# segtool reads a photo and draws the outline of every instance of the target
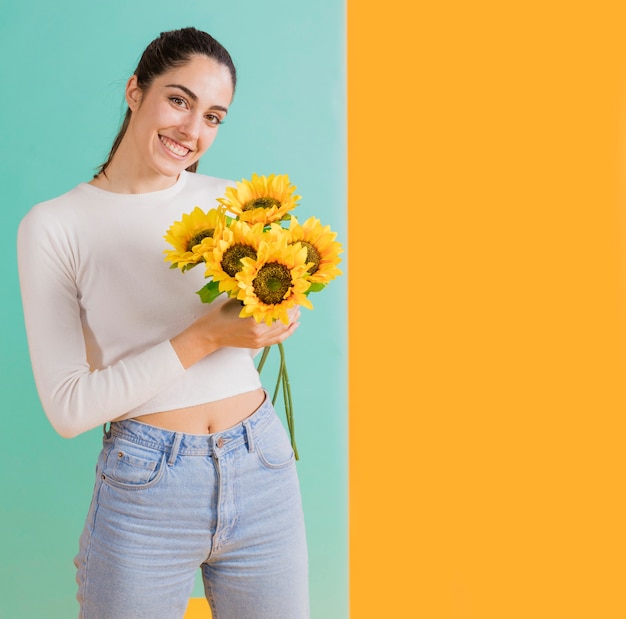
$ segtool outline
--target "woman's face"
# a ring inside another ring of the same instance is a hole
[[[132,113],[130,122],[124,140],[130,148],[135,172],[144,176],[177,177],[179,173],[198,160],[215,139],[220,124],[225,118],[233,96],[231,75],[227,67],[205,56],[195,55],[183,66],[169,70],[156,78],[145,92],[140,89],[135,75],[127,83],[126,98]]]

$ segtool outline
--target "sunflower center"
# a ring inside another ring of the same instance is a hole
[[[186,251],[192,251],[193,247],[201,243],[204,238],[209,238],[214,236],[215,229],[206,229],[199,232],[192,237],[188,242],[186,246]]]
[[[306,263],[313,263],[313,265],[308,272],[312,275],[318,271],[321,260],[321,256],[319,252],[315,246],[310,243],[305,241],[301,241],[302,246],[306,247],[307,251]]]
[[[244,212],[258,208],[266,208],[266,209],[274,207],[280,208],[281,202],[271,197],[261,197],[254,200],[249,201],[244,205],[242,209]]]
[[[253,288],[258,299],[265,304],[278,304],[282,302],[290,288],[292,283],[291,274],[290,270],[284,265],[279,263],[274,262],[264,264],[259,270],[253,281]]]
[[[248,257],[254,259],[257,257],[256,252],[252,246],[237,243],[228,248],[223,255],[221,263],[222,268],[229,276],[234,277],[241,270],[243,266],[241,262],[241,258]]]

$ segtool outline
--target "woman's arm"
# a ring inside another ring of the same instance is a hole
[[[21,222],[18,232],[18,266],[25,322],[34,377],[43,408],[56,431],[64,437],[71,437],[121,416],[147,400],[174,382],[185,370],[170,342],[166,341],[103,369],[91,369],[88,363],[76,282],[77,258],[63,226],[43,209],[33,209]]]

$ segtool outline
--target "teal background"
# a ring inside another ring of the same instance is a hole
[[[1,262],[3,291],[0,320],[2,350],[0,380],[2,423],[0,483],[0,617],[15,619],[65,619],[76,615],[73,558],[90,497],[101,431],[94,430],[69,441],[54,434],[43,414],[32,379],[21,312],[15,257],[15,234],[20,219],[33,204],[63,193],[90,176],[105,157],[123,114],[123,88],[146,44],[164,30],[192,25],[211,32],[233,55],[240,77],[233,106],[217,140],[201,163],[200,171],[237,180],[252,174],[288,173],[303,198],[297,212],[302,219],[314,214],[338,232],[338,240],[346,241],[345,7],[343,0],[319,0],[307,4],[284,0],[212,2],[192,0],[180,4],[162,0],[92,2],[72,0],[18,2],[2,0],[0,7],[0,54],[2,69],[0,176],[2,180],[0,231],[5,257]],[[312,618],[345,619],[348,615],[347,504],[347,397],[346,276],[312,299],[315,311],[304,310],[301,329],[287,344],[288,362],[295,402],[300,474],[310,549]],[[273,384],[272,368],[266,368],[268,384]],[[193,596],[203,596],[198,582]]]

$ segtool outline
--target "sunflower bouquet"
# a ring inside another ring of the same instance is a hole
[[[171,225],[164,238],[174,249],[164,251],[166,261],[183,273],[203,262],[207,283],[197,292],[202,302],[209,303],[222,294],[238,299],[242,305],[240,316],[253,318],[268,325],[277,320],[288,323],[288,310],[297,305],[313,308],[308,296],[325,288],[327,284],[341,273],[337,266],[340,261],[341,244],[335,240],[337,234],[313,216],[301,223],[292,214],[300,199],[287,175],[260,176],[253,173],[251,180],[245,179],[226,189],[224,197],[217,199],[218,205],[206,213],[198,206]],[[283,344],[279,342],[280,364],[272,401],[274,405],[282,387],[287,422],[294,451],[298,459],[294,431],[293,406]],[[272,347],[265,347],[257,368],[260,373]]]

